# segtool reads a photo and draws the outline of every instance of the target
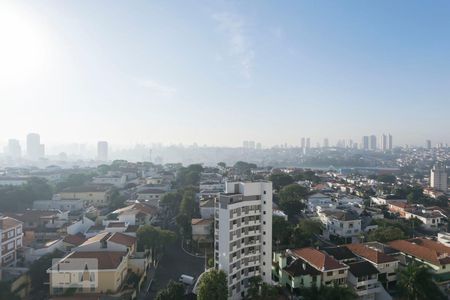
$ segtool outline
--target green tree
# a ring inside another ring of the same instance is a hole
[[[198,285],[198,289],[197,300],[210,300],[212,299],[217,300],[228,300],[228,291],[227,278],[226,274],[222,271],[212,269],[203,274]]]
[[[376,177],[377,181],[385,183],[392,184],[396,182],[396,177],[397,176],[388,174],[384,174]]]
[[[233,167],[236,172],[237,173],[243,175],[250,175],[252,170],[257,168],[257,165],[253,163],[249,163],[241,161],[237,161],[234,165]]]
[[[139,228],[137,232],[138,249],[143,250],[147,249],[151,250],[152,260],[153,262],[157,258],[160,251],[163,251],[166,246],[172,243],[176,240],[176,235],[172,231],[160,229],[160,228],[149,225],[144,225]]]
[[[27,183],[21,186],[8,186],[0,187],[0,211],[8,211],[13,212],[23,210],[32,207],[33,202],[36,200],[51,199],[52,195],[52,189],[45,179],[33,177],[28,180]]]
[[[263,282],[261,277],[260,276],[256,276],[249,279],[249,283],[250,285],[246,296],[245,299],[252,300],[273,300],[277,299],[278,295],[278,291],[275,287],[271,286],[264,282]]]
[[[403,299],[411,300],[432,299],[447,299],[440,291],[432,279],[432,276],[427,266],[417,264],[416,262],[412,262],[407,265],[404,269],[400,271],[398,281],[399,291]]]
[[[59,192],[69,187],[76,187],[81,186],[91,181],[91,180],[95,174],[76,173],[72,173],[74,174],[71,174],[66,178],[62,181],[56,184],[56,190]]]
[[[119,191],[117,189],[113,189],[111,192],[110,201],[109,207],[113,210],[123,207],[126,199],[126,197],[121,195]]]
[[[305,206],[303,199],[305,199],[309,191],[304,187],[297,184],[291,184],[282,188],[279,194],[279,206],[288,216],[292,216],[300,212]]]
[[[322,224],[318,221],[313,220],[309,219],[302,219],[299,223],[293,230],[292,236],[291,240],[295,247],[302,247],[311,246],[315,237],[315,235],[319,235],[322,231]]]
[[[156,300],[183,300],[185,292],[183,284],[175,282],[171,280],[165,288],[159,291],[156,297]]]
[[[225,169],[226,167],[226,163],[224,162],[219,162],[217,165],[222,168]]]
[[[283,245],[287,245],[290,243],[290,239],[292,234],[292,227],[288,221],[287,221],[283,218],[278,216],[274,216],[272,220],[272,235],[273,245],[278,244]]]
[[[388,226],[384,227],[378,228],[369,233],[367,237],[368,241],[376,241],[384,243],[387,242],[395,240],[402,239],[406,238],[405,234],[400,228],[391,226]]]
[[[278,191],[284,187],[293,183],[294,183],[294,181],[293,177],[288,174],[284,173],[281,173],[277,174],[271,174],[269,177],[269,179],[272,183],[274,189]]]
[[[167,213],[167,217],[170,218],[175,216],[179,213],[179,209],[182,198],[182,194],[181,194],[177,192],[169,192],[171,193],[167,193],[161,198],[160,203],[160,207]]]
[[[37,260],[33,262],[29,269],[29,273],[31,281],[31,286],[33,291],[41,291],[47,289],[49,289],[45,287],[45,282],[48,282],[49,276],[46,271],[52,266],[53,259],[57,258],[61,258],[63,255],[63,253],[57,250],[52,253],[43,256]]]
[[[418,186],[412,187],[407,195],[408,202],[413,203],[421,203],[424,196],[423,194],[423,190],[421,187]]]

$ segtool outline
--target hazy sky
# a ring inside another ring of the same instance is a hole
[[[12,138],[24,139],[27,132],[39,132],[44,143],[109,141],[116,144],[162,142],[237,145],[248,138],[267,145],[283,143],[298,144],[301,136],[336,139],[353,138],[359,142],[363,134],[392,132],[396,144],[411,143],[422,144],[426,138],[450,143],[450,6],[450,1],[359,1],[172,1],[10,1],[0,0],[0,142]]]

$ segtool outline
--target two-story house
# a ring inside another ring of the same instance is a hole
[[[13,218],[7,217],[0,217],[0,242],[1,246],[0,251],[0,266],[5,267],[14,266],[17,261],[17,250],[22,247],[22,243],[23,233],[22,229],[23,223]]]

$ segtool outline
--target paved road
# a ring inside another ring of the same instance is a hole
[[[157,291],[165,287],[170,280],[177,281],[180,275],[184,274],[192,276],[196,278],[204,271],[204,259],[191,256],[183,251],[180,246],[180,241],[176,241],[172,246],[168,246],[160,262],[149,294],[145,299],[154,299],[157,293]]]

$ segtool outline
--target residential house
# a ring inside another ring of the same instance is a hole
[[[145,201],[150,205],[157,207],[159,207],[159,202],[164,194],[166,194],[165,190],[150,188],[146,189],[144,189],[137,192],[137,200],[144,201]]]
[[[358,244],[348,244],[344,246],[347,248],[360,258],[365,260],[372,264],[379,272],[378,278],[383,285],[389,290],[393,289],[395,287],[397,280],[397,273],[399,262],[399,260],[394,257],[387,254],[375,243],[370,243],[362,244],[356,243]]]
[[[377,299],[377,294],[379,294],[381,290],[380,288],[380,284],[378,280],[378,270],[370,263],[366,261],[361,261],[357,262],[348,263],[349,268],[348,272],[348,276],[347,280],[349,287],[353,288],[356,293],[360,299],[369,300],[373,300]]]
[[[22,248],[23,242],[23,223],[16,219],[9,217],[0,217],[0,246],[1,244],[0,253],[0,266],[2,267],[15,266],[18,256],[18,250]]]
[[[309,212],[316,213],[317,213],[323,210],[336,208],[336,203],[332,201],[331,197],[328,196],[321,193],[316,193],[308,197],[307,207]]]
[[[361,221],[360,217],[356,213],[351,210],[341,210],[336,209],[332,210],[324,210],[319,212],[319,216],[321,221],[325,226],[325,230],[324,235],[329,237],[330,239],[335,238],[340,238],[350,242],[356,239],[361,233]]]
[[[63,295],[70,289],[76,288],[76,294],[91,293],[117,293],[123,285],[127,277],[129,256],[126,252],[114,251],[75,251],[60,260],[46,271],[50,274],[50,295]]]
[[[100,207],[104,207],[109,205],[111,187],[107,185],[82,185],[84,186],[73,187],[69,187],[60,192],[59,195],[61,199],[82,199],[85,207],[91,206]]]
[[[116,232],[112,233],[108,232],[104,232],[97,235],[87,239],[86,241],[74,249],[74,251],[82,252],[89,251],[116,251],[130,253],[135,253],[137,241],[136,237],[130,236],[123,233]]]
[[[213,219],[200,219],[194,218],[191,220],[192,234],[192,238],[194,241],[201,242],[212,242],[212,228],[214,221]]]
[[[157,216],[158,210],[155,206],[144,204],[138,202],[122,208],[116,210],[111,213],[116,215],[119,222],[123,222],[132,225],[139,225],[150,224],[155,217]]]
[[[399,266],[404,267],[414,261],[429,266],[435,282],[439,285],[448,288],[450,287],[450,248],[438,242],[424,238],[416,238],[408,240],[398,240],[387,243],[390,247],[398,251],[397,257],[400,262]]]
[[[316,287],[320,289],[322,272],[311,266],[307,261],[287,253],[274,253],[274,260],[272,266],[272,278],[277,284],[288,289],[295,294],[299,294],[300,288],[307,288]]]
[[[199,203],[200,211],[201,218],[204,219],[214,218],[214,212],[215,206],[214,208],[215,198],[213,197],[208,197],[204,198],[201,198]]]
[[[304,260],[317,270],[321,272],[321,285],[331,286],[338,285],[346,285],[346,280],[347,276],[348,266],[338,261],[329,255],[327,253],[314,248],[301,248],[299,249],[295,249],[287,250],[287,253],[292,256]]]

